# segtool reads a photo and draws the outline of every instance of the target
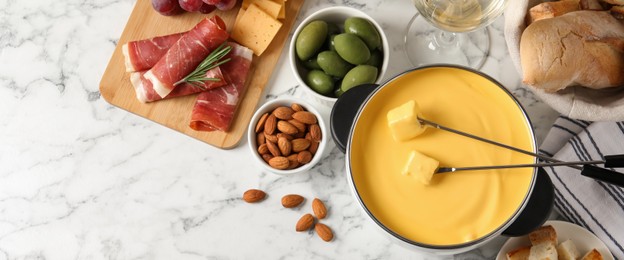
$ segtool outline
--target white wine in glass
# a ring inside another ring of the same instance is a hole
[[[479,69],[483,64],[489,53],[490,37],[486,26],[490,24],[504,12],[507,0],[412,0],[418,12],[409,22],[405,36],[405,49],[412,64],[416,66],[438,63],[447,63],[461,65]]]

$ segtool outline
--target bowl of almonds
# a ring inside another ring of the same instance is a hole
[[[305,101],[293,98],[279,98],[263,104],[254,114],[248,129],[248,143],[253,156],[257,162],[270,172],[281,175],[289,175],[308,170],[314,166],[320,159],[327,142],[325,123],[317,110]]]

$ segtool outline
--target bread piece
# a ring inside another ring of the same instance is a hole
[[[554,92],[569,86],[579,85],[591,88],[598,89],[624,85],[624,51],[621,46],[624,46],[624,25],[606,11],[576,11],[557,17],[538,21],[528,26],[522,34],[520,45],[521,64],[523,72],[523,83],[542,89],[548,92]]]
[[[590,251],[581,258],[581,260],[602,260],[603,258],[601,254],[595,249],[593,249]]]
[[[530,24],[536,21],[544,19],[551,18],[565,14],[571,12],[581,10],[579,0],[561,0],[563,1],[548,2],[544,2],[534,6],[531,8],[529,10],[527,18],[527,24]]]
[[[610,10],[611,15],[613,15],[616,19],[623,20],[624,20],[624,6],[612,6]]]
[[[507,260],[528,260],[529,258],[531,246],[526,246],[511,251],[506,254],[507,258]]]
[[[584,10],[594,10],[598,11],[605,10],[598,0],[580,0],[579,4],[581,9]]]
[[[537,245],[532,246],[530,249],[529,260],[557,260],[558,258],[558,254],[556,249],[555,244],[553,244],[548,241],[545,242]]]
[[[568,239],[557,246],[558,259],[561,260],[574,260],[579,259],[580,255],[576,246],[572,241]]]
[[[528,235],[530,241],[533,246],[545,243],[550,243],[554,245],[555,246],[558,244],[557,239],[557,235],[555,230],[553,226],[547,225],[548,226],[543,226],[532,232]]]

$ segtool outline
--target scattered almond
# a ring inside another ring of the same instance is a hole
[[[267,119],[269,115],[269,113],[266,113],[262,115],[258,121],[258,122],[255,128],[255,132],[258,133],[264,129],[264,126]]]
[[[291,135],[296,134],[299,132],[298,128],[286,121],[281,120],[277,122],[277,128],[280,132]]]
[[[301,195],[295,194],[289,194],[282,197],[281,202],[284,208],[293,208],[299,206],[304,200],[304,199]]]
[[[311,124],[315,124],[317,123],[317,119],[315,115],[313,113],[306,111],[299,111],[294,113],[293,112],[292,117],[295,119],[303,123],[311,125]]]
[[[321,223],[317,223],[315,226],[315,230],[318,236],[323,240],[327,242],[331,241],[333,238],[333,234],[331,229],[326,225]]]
[[[292,115],[295,111],[292,108],[288,107],[283,106],[276,108],[273,112],[273,114],[279,119],[284,120],[288,120],[292,119]]]
[[[308,230],[313,226],[314,222],[314,218],[310,213],[303,215],[298,221],[296,224],[296,228],[295,228],[297,232],[307,231]]]
[[[266,197],[266,193],[264,191],[256,189],[250,189],[246,191],[245,191],[243,195],[243,200],[246,202],[250,203],[254,203],[258,202],[262,200]]]
[[[291,103],[291,108],[296,112],[301,111],[305,111],[305,110],[300,104],[294,103],[292,105]]]
[[[309,140],[302,138],[296,138],[298,139],[294,139],[290,142],[292,142],[292,151],[297,153],[302,151],[308,149],[311,143]]]
[[[306,150],[299,152],[297,155],[297,159],[298,163],[302,164],[306,164],[310,162],[312,158],[312,156],[311,152],[310,152]]]
[[[316,198],[315,198],[312,203],[312,209],[315,215],[318,219],[322,219],[326,217],[327,215],[327,210],[324,204],[320,199]]]
[[[278,140],[278,147],[280,151],[283,156],[287,156],[291,154],[292,146],[290,141],[285,137],[279,137]]]
[[[276,128],[277,120],[276,116],[272,114],[270,115],[269,115],[265,122],[264,127],[264,133],[267,135],[271,135],[275,132]]]
[[[277,169],[283,170],[287,169],[290,163],[288,159],[286,157],[280,156],[275,156],[269,160],[269,165],[274,168]]]

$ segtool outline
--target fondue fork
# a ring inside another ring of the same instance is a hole
[[[581,171],[581,175],[616,185],[620,187],[624,187],[624,174],[619,172],[594,166],[596,164],[603,164],[607,167],[614,167],[612,168],[624,167],[624,155],[620,154],[621,155],[611,155],[605,156],[605,160],[584,161],[562,162],[543,163],[525,164],[502,165],[486,166],[456,167],[440,167],[436,169],[435,173],[447,173],[459,171],[482,170],[512,168],[543,167],[559,166],[582,165]]]
[[[465,132],[450,128],[428,120],[426,120],[420,117],[417,117],[418,121],[422,124],[431,126],[435,128],[457,134],[474,139],[480,141],[491,144],[511,150],[525,154],[530,155],[543,160],[546,161],[559,163],[564,162],[554,158],[528,151],[518,148],[487,139],[474,135]],[[563,165],[577,169],[582,171],[583,167],[576,166],[580,164],[563,164]]]

